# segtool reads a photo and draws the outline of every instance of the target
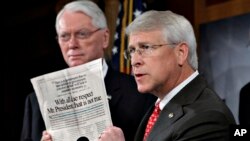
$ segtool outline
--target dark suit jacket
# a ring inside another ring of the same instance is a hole
[[[243,87],[242,88],[240,92],[239,109],[239,123],[242,125],[246,125],[250,126],[250,82]]]
[[[138,127],[141,120],[144,115],[149,107],[156,101],[156,97],[148,94],[140,94],[137,90],[136,84],[132,76],[120,73],[113,70],[109,67],[107,74],[105,78],[105,82],[107,94],[112,97],[109,103],[113,125],[120,127],[124,132],[125,137],[127,141],[132,141],[136,132],[137,127]],[[21,135],[21,141],[30,140],[36,141],[40,141],[42,135],[42,131],[45,130],[45,126],[39,107],[37,99],[34,92],[27,97],[25,105],[25,110],[23,123],[23,127]]]
[[[216,95],[214,91],[209,88],[208,87],[205,81],[201,76],[198,76],[193,80],[186,86],[164,107],[159,116],[159,117],[151,131],[152,131],[149,135],[147,141],[173,141],[178,140],[199,141],[203,140],[212,141],[228,140],[229,126],[231,124],[235,124],[234,118],[231,112],[221,99]],[[152,112],[152,107],[145,116],[142,121],[138,129],[135,139],[135,141],[142,141],[145,129],[148,119]]]

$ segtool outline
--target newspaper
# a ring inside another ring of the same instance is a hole
[[[96,141],[103,130],[108,126],[112,125],[111,117],[108,103],[106,89],[105,89],[103,73],[102,68],[102,59],[97,59],[86,64],[62,70],[36,77],[31,79],[31,82],[36,93],[43,118],[45,122],[46,129],[52,136],[53,141],[76,141],[80,137],[86,137],[90,141]]]

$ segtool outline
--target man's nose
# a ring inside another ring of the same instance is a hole
[[[74,35],[72,36],[71,36],[68,43],[69,43],[69,47],[73,47],[77,46],[78,42],[76,37]]]
[[[131,65],[134,67],[138,66],[142,64],[142,59],[141,52],[137,50],[135,52],[131,57]]]

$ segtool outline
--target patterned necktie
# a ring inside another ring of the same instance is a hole
[[[147,124],[144,136],[143,141],[145,141],[148,136],[150,132],[150,131],[154,125],[154,124],[156,121],[159,115],[160,111],[159,104],[161,102],[158,102],[155,106],[154,110],[149,119]]]

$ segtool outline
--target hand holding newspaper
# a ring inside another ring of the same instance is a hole
[[[89,141],[96,141],[103,130],[108,126],[112,125],[109,107],[107,97],[104,81],[104,78],[102,68],[102,59],[98,59],[88,63],[78,66],[54,72],[33,78],[31,80],[32,84],[37,96],[40,108],[43,118],[45,122],[46,129],[52,136],[53,141],[75,141],[81,137],[85,137],[89,139]]]

